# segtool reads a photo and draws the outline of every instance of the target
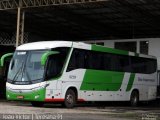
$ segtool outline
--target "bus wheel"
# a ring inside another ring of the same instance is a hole
[[[137,91],[133,91],[131,95],[131,96],[130,100],[131,106],[135,107],[138,106],[139,98],[139,93]]]
[[[37,107],[43,107],[44,103],[43,102],[33,101],[31,102],[32,106]]]
[[[72,89],[68,89],[70,90],[67,90],[65,97],[64,106],[68,108],[73,108],[76,102],[76,97],[75,93]]]

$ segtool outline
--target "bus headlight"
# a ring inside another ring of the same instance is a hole
[[[44,85],[37,87],[31,89],[34,91],[35,91],[46,88],[48,85],[48,84]]]
[[[36,87],[31,89],[33,90],[31,91],[36,91],[42,88],[40,87]]]

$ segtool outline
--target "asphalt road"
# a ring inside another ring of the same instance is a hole
[[[75,108],[71,109],[64,108],[57,104],[48,104],[43,107],[32,107],[30,103],[26,102],[0,101],[0,120],[14,120],[16,119],[21,120],[25,119],[26,120],[160,120],[160,104],[155,103],[150,105],[142,105],[139,107],[129,107],[128,105],[124,104],[111,103],[99,104],[81,104],[76,106]]]

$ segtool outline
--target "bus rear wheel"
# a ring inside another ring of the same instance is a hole
[[[131,96],[130,100],[131,106],[135,107],[138,106],[139,98],[139,93],[137,91],[133,91],[131,94]]]
[[[75,92],[71,89],[67,90],[65,97],[64,104],[64,106],[67,108],[73,108],[75,105],[76,101],[76,97]]]
[[[42,102],[33,101],[31,102],[32,106],[37,107],[43,107],[44,103]]]

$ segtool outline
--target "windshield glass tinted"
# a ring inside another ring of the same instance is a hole
[[[15,84],[31,84],[38,83],[44,81],[44,79],[48,80],[55,77],[60,76],[63,70],[63,66],[65,65],[65,61],[69,52],[69,48],[64,47],[60,47],[58,48],[54,48],[50,51],[55,51],[59,53],[57,54],[53,54],[47,57],[46,65],[41,65],[41,61],[42,55],[43,55],[49,50],[37,51],[16,51],[14,54],[10,64],[7,81],[10,83]]]
[[[63,47],[59,48],[55,48],[51,50],[53,51],[57,51],[60,53],[51,55],[48,57],[48,61],[46,67],[47,67],[46,70],[46,76],[45,74],[46,80],[48,80],[53,79],[57,77],[60,77],[61,76],[63,71],[63,67],[65,66],[65,62],[67,58],[67,56],[69,52],[69,48]]]
[[[44,69],[44,65],[41,65],[41,58],[44,53],[44,51],[32,51],[34,52],[30,52],[28,55],[28,56],[26,64],[26,76],[27,74],[26,78],[28,76],[31,81],[35,80],[39,80],[43,78]]]
[[[18,52],[15,52],[10,64],[8,75],[8,82],[11,82],[15,84],[30,84],[39,82],[43,80],[44,70],[44,66],[41,65],[41,56],[47,51],[28,51],[22,52],[16,51]]]
[[[9,70],[8,79],[10,80],[17,79],[15,80],[20,81],[20,79],[22,76],[22,68],[24,64],[25,60],[27,56],[27,52],[15,52],[12,60],[11,61],[9,68]]]

